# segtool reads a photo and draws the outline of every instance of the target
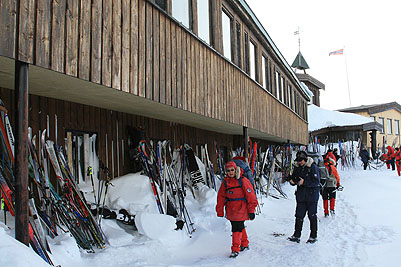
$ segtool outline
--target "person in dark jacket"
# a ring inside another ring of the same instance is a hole
[[[320,188],[320,170],[311,157],[308,157],[305,151],[297,151],[293,172],[290,177],[290,185],[297,185],[297,189],[295,193],[297,202],[295,214],[295,229],[294,233],[288,240],[299,243],[301,235],[304,218],[307,212],[310,223],[310,236],[306,243],[315,243],[317,240],[317,210]]]
[[[243,176],[243,170],[236,166],[235,162],[229,161],[225,166],[227,174],[222,183],[218,192],[216,210],[218,217],[223,217],[225,211],[225,217],[231,222],[232,228],[232,240],[231,253],[230,257],[234,258],[238,256],[239,252],[245,250],[249,250],[249,241],[244,224],[245,220],[255,220],[255,209],[258,203],[253,187],[248,179]]]
[[[369,159],[370,159],[369,154],[366,148],[363,148],[360,153],[360,156],[363,163],[364,169],[365,170],[366,170],[368,165]]]

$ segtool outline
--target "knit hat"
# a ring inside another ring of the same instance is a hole
[[[301,162],[299,161],[305,160],[306,162],[307,158],[307,153],[304,151],[298,151],[296,155],[296,159],[294,160],[297,162]]]
[[[236,163],[232,161],[230,161],[226,163],[225,168],[226,169],[232,168],[236,169],[237,167]]]

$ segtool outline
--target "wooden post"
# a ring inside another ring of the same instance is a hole
[[[244,147],[244,156],[247,160],[248,158],[248,149],[249,151],[248,142],[249,137],[248,134],[248,127],[243,126]]]
[[[29,222],[28,213],[28,153],[27,149],[28,127],[28,64],[17,60],[16,59],[15,64],[15,127],[16,131],[15,146],[15,200],[16,204],[15,209],[15,236],[17,240],[26,245],[29,245],[28,226]]]

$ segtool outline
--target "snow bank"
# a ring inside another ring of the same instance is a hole
[[[368,118],[360,115],[349,113],[334,111],[329,110],[318,107],[312,104],[308,106],[308,123],[309,121],[308,128],[309,132],[317,130],[328,127],[360,125],[374,121],[370,118]]]

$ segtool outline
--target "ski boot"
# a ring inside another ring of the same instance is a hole
[[[300,243],[300,238],[293,235],[293,236],[288,237],[287,240],[291,241],[292,242]]]
[[[240,246],[240,250],[241,252],[244,251],[249,250],[249,246]]]
[[[335,211],[334,210],[330,210],[330,214],[333,218],[335,215]]]
[[[310,238],[305,242],[308,243],[312,244],[316,242],[317,242],[317,238],[312,237],[308,237]]]
[[[232,252],[229,257],[232,258],[236,258],[239,254],[239,252],[233,251]]]

